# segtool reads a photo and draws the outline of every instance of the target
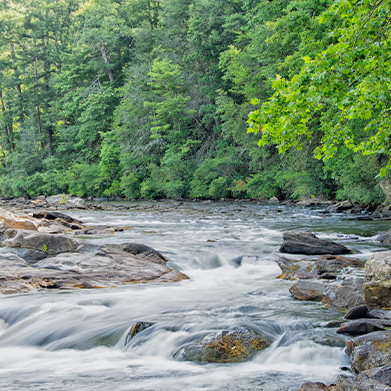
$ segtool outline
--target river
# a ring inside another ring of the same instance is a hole
[[[379,249],[373,240],[377,234],[390,228],[388,222],[358,221],[339,215],[326,215],[319,211],[279,205],[258,205],[254,203],[194,203],[138,203],[140,209],[108,211],[70,211],[70,215],[89,225],[102,224],[127,228],[122,232],[89,238],[97,243],[139,242],[148,245],[162,252],[173,265],[188,275],[191,279],[171,284],[135,284],[108,289],[41,292],[0,297],[0,389],[9,391],[40,390],[60,391],[77,390],[123,391],[129,390],[146,391],[168,390],[214,391],[297,390],[304,381],[332,382],[348,362],[343,350],[346,338],[336,334],[334,321],[341,320],[341,314],[325,309],[321,303],[300,302],[291,298],[288,290],[292,282],[276,279],[281,271],[275,262],[282,239],[282,232],[286,230],[312,231],[320,237],[339,241],[357,252],[356,256],[366,259],[371,252]],[[206,364],[181,361],[181,353],[184,346],[196,341],[209,332],[231,328],[237,326],[248,326],[270,337],[273,344],[249,362],[240,364]],[[127,344],[126,337],[130,329],[137,321],[152,322],[153,326],[141,332]]]

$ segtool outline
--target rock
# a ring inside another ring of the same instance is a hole
[[[386,233],[380,234],[377,238],[376,240],[383,244],[387,245],[391,245],[391,231],[389,231]]]
[[[327,201],[317,198],[310,198],[312,199],[307,199],[299,201],[296,205],[302,207],[313,207],[324,206],[328,206],[332,204],[332,201]]]
[[[375,391],[391,391],[390,387],[373,379],[367,378],[356,378],[349,376],[344,375],[340,375],[337,379],[336,386],[336,391],[370,391],[368,390]]]
[[[42,219],[53,220],[60,219],[69,223],[83,224],[83,222],[68,215],[55,211],[42,211],[38,212],[33,212],[32,215],[33,218]]]
[[[46,198],[46,203],[50,205],[60,206],[64,206],[76,208],[84,208],[85,206],[85,202],[86,201],[81,198],[77,197],[73,197],[69,195],[63,194],[60,194],[52,196]]]
[[[285,257],[281,257],[276,261],[282,272],[282,274],[277,278],[289,280],[300,279],[311,279],[316,277],[317,273],[314,269],[314,265],[313,262],[305,262],[292,259],[289,259]]]
[[[346,200],[338,203],[334,205],[331,205],[328,209],[327,207],[327,211],[334,213],[339,213],[347,210],[352,208],[353,206],[353,205],[350,201]]]
[[[319,382],[305,382],[298,391],[335,391],[336,389],[335,385],[330,385],[328,386],[323,383]]]
[[[269,346],[271,342],[248,328],[241,327],[237,327],[231,330],[219,331],[208,335],[203,338],[200,344],[188,345],[184,350],[184,358],[189,361],[200,361],[214,363],[229,363],[244,362],[249,360],[255,356],[259,351],[263,350]]]
[[[357,268],[364,267],[365,261],[358,259],[351,258],[345,257],[338,255],[323,255],[319,257],[316,263],[316,266],[320,273],[336,272],[348,267]]]
[[[304,280],[300,280],[290,287],[289,291],[293,297],[299,300],[310,301],[322,301],[324,298],[324,294],[327,288],[326,284],[320,282]]]
[[[148,322],[142,322],[138,321],[132,326],[127,335],[125,339],[125,345],[127,345],[133,337],[134,337],[142,331],[154,325],[154,323]]]
[[[312,255],[335,254],[349,254],[353,252],[344,246],[331,241],[326,240],[322,240],[318,238],[313,234],[309,233],[300,233],[289,231],[284,233],[284,242],[280,248],[279,252],[286,253]]]
[[[53,235],[40,232],[32,232],[20,230],[15,237],[9,239],[4,242],[9,248],[16,248],[31,249],[45,253],[48,255],[55,255],[63,253],[72,253],[76,252],[81,243],[77,239],[72,239],[65,235]]]
[[[125,243],[120,245],[121,249],[124,251],[134,255],[138,255],[139,256],[148,258],[158,263],[163,263],[167,262],[167,259],[161,253],[150,247],[142,244],[136,243]]]
[[[346,334],[354,336],[362,335],[370,333],[376,331],[380,331],[385,330],[385,326],[379,321],[371,320],[359,320],[348,322],[340,326],[336,332],[339,334]]]
[[[369,311],[368,316],[368,317],[372,318],[381,319],[391,320],[391,310],[383,310],[377,309],[373,309]]]
[[[391,365],[387,365],[385,366],[379,367],[365,371],[361,372],[359,376],[361,377],[359,378],[367,377],[365,378],[370,378],[378,382],[391,386]]]
[[[363,290],[364,292],[365,303],[370,307],[383,308],[391,308],[391,251],[385,251],[373,254],[367,262],[365,266],[365,281]]]
[[[271,197],[268,202],[271,203],[279,203],[279,199],[276,197]]]
[[[364,303],[363,295],[362,291],[363,287],[363,278],[356,277],[346,279],[341,282],[340,281],[336,281],[327,285],[327,288],[324,294],[325,297],[323,301],[329,307],[341,311],[345,311],[352,307],[360,305]]]
[[[346,319],[352,320],[357,319],[364,318],[368,317],[368,308],[367,306],[363,304],[363,305],[356,306],[350,309],[346,315],[343,317]]]
[[[2,275],[0,279],[0,293],[17,293],[40,289],[64,289],[110,287],[135,282],[141,283],[150,282],[173,282],[189,278],[185,275],[174,269],[167,267],[163,261],[157,262],[154,257],[148,258],[147,254],[140,256],[134,255],[117,248],[101,246],[84,241],[70,238],[65,235],[52,235],[36,232],[19,230],[15,237],[3,241],[8,246],[0,249],[0,266],[2,270]]]
[[[391,365],[391,331],[378,331],[369,334],[354,338],[355,339],[349,341],[345,350],[350,357],[351,368],[357,373],[371,369],[387,365]]]
[[[39,222],[36,220],[27,216],[20,216],[13,213],[7,210],[0,208],[0,228],[7,229],[20,229],[33,230],[37,230]]]

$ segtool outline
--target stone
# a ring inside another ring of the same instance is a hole
[[[130,341],[133,338],[138,334],[144,330],[154,325],[154,324],[155,323],[138,321],[132,326],[127,335],[125,339],[125,345],[127,345]]]
[[[341,311],[346,311],[350,308],[360,305],[364,303],[363,292],[362,294],[363,286],[363,278],[359,277],[351,277],[353,278],[348,278],[342,281],[336,281],[327,285],[327,288],[324,293],[325,297],[323,301],[329,307],[336,310]]]
[[[190,361],[196,361],[214,363],[234,363],[247,361],[254,357],[258,352],[267,348],[271,343],[268,339],[264,338],[250,329],[243,327],[236,327],[235,329],[220,331],[209,334],[202,339],[201,343],[186,346],[183,355],[185,360]]]
[[[341,375],[337,377],[336,387],[336,391],[391,391],[390,387],[373,379],[367,378],[355,378],[351,376]]]
[[[338,203],[334,205],[331,205],[328,209],[327,207],[327,211],[334,213],[338,213],[343,212],[352,208],[353,206],[353,205],[350,201],[346,200]]]
[[[368,316],[368,307],[364,304],[362,305],[356,306],[350,309],[346,315],[344,317],[345,319],[352,320],[369,317]]]
[[[279,203],[279,199],[276,197],[271,197],[268,202],[271,203]]]
[[[387,385],[391,387],[391,365],[385,365],[385,366],[374,368],[360,373],[360,378],[366,377]]]
[[[314,269],[314,262],[306,262],[287,258],[282,256],[276,261],[282,272],[282,274],[277,278],[289,280],[302,279],[311,279],[316,277],[317,273]]]
[[[350,357],[351,369],[357,373],[371,369],[387,365],[391,365],[391,331],[376,331],[350,340],[347,345],[345,351]]]
[[[163,261],[158,262],[152,256],[149,260],[147,253],[140,257],[117,248],[102,246],[78,239],[74,239],[64,235],[51,235],[38,232],[18,230],[15,236],[3,241],[7,246],[0,249],[0,266],[2,270],[2,275],[0,281],[0,290],[3,294],[26,292],[45,289],[82,289],[111,287],[129,283],[164,282],[174,282],[189,278],[185,274],[168,267]]]
[[[54,195],[46,198],[46,203],[50,205],[78,208],[84,208],[85,206],[85,202],[82,198],[76,197],[71,196],[66,194],[57,194],[59,195]]]
[[[382,308],[384,309],[391,308],[391,251],[376,252],[370,257],[365,266],[365,281],[363,290],[365,302],[369,307]]]
[[[39,223],[38,221],[28,216],[21,216],[14,213],[10,211],[0,208],[0,228],[5,229],[20,229],[33,230],[37,230]]]
[[[356,268],[361,268],[365,266],[365,261],[358,259],[350,258],[338,255],[332,255],[321,255],[316,262],[316,267],[319,271],[319,273],[324,273],[340,271],[345,268],[349,267]]]
[[[294,298],[299,300],[308,301],[322,301],[324,298],[324,294],[327,288],[326,284],[316,281],[304,280],[300,280],[290,287],[289,291]]]
[[[297,254],[312,255],[335,254],[350,254],[353,252],[344,246],[331,241],[319,239],[314,234],[308,233],[301,233],[290,231],[284,233],[284,241],[279,250],[280,252],[285,253]]]
[[[336,391],[336,388],[334,384],[332,385],[325,385],[324,383],[318,382],[305,382],[298,391]]]
[[[353,336],[364,335],[376,331],[380,331],[385,330],[385,326],[379,321],[366,319],[368,320],[357,320],[345,323],[339,327],[339,328],[336,332],[339,334],[347,334]]]

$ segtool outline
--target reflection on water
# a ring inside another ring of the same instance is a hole
[[[288,390],[295,390],[305,381],[332,382],[346,361],[343,351],[345,339],[323,325],[329,320],[339,319],[340,315],[324,309],[321,304],[294,301],[287,292],[291,282],[275,279],[280,271],[275,262],[283,231],[289,229],[317,232],[322,237],[341,241],[364,258],[377,247],[370,238],[389,227],[383,222],[356,221],[314,213],[308,210],[278,206],[262,206],[250,203],[184,204],[160,203],[153,210],[150,203],[141,203],[148,210],[103,212],[77,211],[69,214],[91,225],[99,224],[128,227],[126,231],[91,239],[98,243],[139,242],[156,248],[169,258],[171,263],[185,272],[191,279],[173,284],[139,285],[124,286],[112,289],[38,293],[1,297],[0,302],[0,388],[6,390],[175,390]],[[206,333],[245,325],[272,339],[272,345],[248,363],[223,365],[181,362],[179,353],[184,346],[199,341]],[[152,326],[140,332],[127,344],[126,337],[133,324],[138,321],[151,322]]]

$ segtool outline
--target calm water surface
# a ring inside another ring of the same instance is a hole
[[[305,303],[293,300],[287,292],[292,282],[275,279],[281,273],[275,262],[284,230],[313,231],[321,237],[338,241],[355,250],[358,257],[365,259],[380,248],[374,241],[376,235],[389,229],[389,222],[356,221],[339,215],[328,215],[300,208],[279,206],[263,206],[250,203],[163,203],[137,203],[146,210],[114,211],[73,211],[69,214],[84,221],[88,225],[102,224],[127,228],[124,232],[89,238],[97,243],[136,242],[146,244],[164,253],[173,265],[188,275],[191,279],[172,284],[134,285],[98,290],[44,292],[0,297],[0,389],[13,391],[32,390],[66,391],[71,390],[149,391],[164,390],[244,391],[257,390],[273,391],[296,390],[305,381],[333,382],[347,361],[343,349],[346,339],[336,334],[334,327],[327,327],[330,321],[342,319],[340,314],[327,310],[319,303]],[[198,341],[207,333],[236,326],[248,326],[265,334],[273,341],[272,345],[248,363],[224,365],[181,362],[181,352],[186,345]],[[125,343],[127,333],[136,321],[153,322],[153,326],[141,332],[129,344]]]

